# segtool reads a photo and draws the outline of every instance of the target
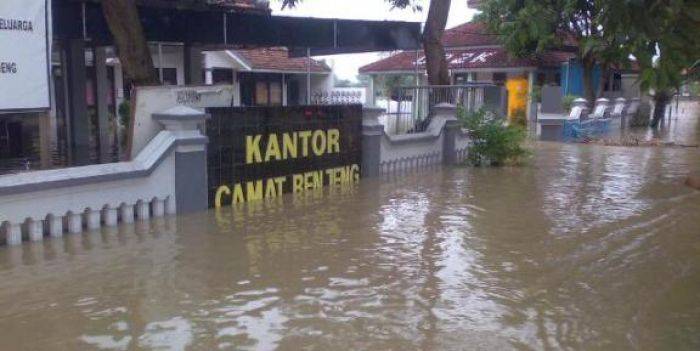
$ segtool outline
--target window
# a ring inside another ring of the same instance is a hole
[[[241,101],[244,106],[281,106],[283,101],[282,82],[281,75],[277,74],[266,74],[242,73],[238,76],[241,83]]]
[[[269,83],[267,82],[261,81],[257,81],[259,82],[256,82],[256,86],[255,101],[256,105],[269,105],[269,87],[268,89]]]
[[[275,82],[259,81],[256,82],[255,103],[256,105],[269,106],[277,106],[282,105],[282,84],[279,82]]]
[[[233,70],[231,69],[218,69],[218,68],[212,70],[212,83],[215,84],[232,84],[233,82]]]
[[[177,85],[177,69],[175,68],[163,68],[162,70],[163,74],[162,78],[160,74],[161,70],[162,69],[156,68],[156,75],[161,82],[165,85]]]
[[[269,86],[269,100],[271,105],[282,105],[282,84],[279,82],[271,82]]]

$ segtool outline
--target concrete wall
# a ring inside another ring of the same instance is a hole
[[[58,237],[65,232],[78,233],[85,229],[94,230],[104,226],[115,226],[119,221],[129,223],[135,220],[148,220],[151,216],[160,217],[166,214],[203,210],[207,208],[206,165],[206,138],[199,129],[206,116],[203,112],[186,107],[177,105],[167,110],[152,114],[151,118],[162,126],[156,134],[130,162],[95,165],[0,176],[0,244],[17,245],[25,241],[41,241],[45,236]]]
[[[386,133],[383,126],[379,121],[379,117],[385,112],[380,108],[366,108],[363,117],[363,176],[367,177],[390,174],[403,171],[437,166],[442,164],[450,165],[465,161],[470,143],[467,133],[461,129],[456,117],[456,107],[452,105],[442,104],[436,106],[432,112],[433,116],[430,123],[425,132],[399,135],[391,135]]]
[[[152,118],[153,114],[170,108],[174,106],[185,106],[197,109],[208,107],[222,107],[231,106],[234,90],[232,85],[217,85],[215,86],[194,86],[172,87],[157,86],[137,88],[135,98],[131,100],[135,123],[131,151],[131,157],[136,157],[150,140],[162,129],[162,124]]]

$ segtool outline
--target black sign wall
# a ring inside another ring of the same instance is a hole
[[[358,105],[339,106],[261,107],[210,108],[211,119],[207,122],[206,133],[209,138],[208,153],[208,181],[210,206],[217,207],[280,196],[284,193],[298,193],[328,185],[349,183],[358,181],[360,176],[362,107]]]

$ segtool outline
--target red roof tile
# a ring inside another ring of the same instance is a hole
[[[245,49],[234,50],[234,52],[248,64],[254,70],[262,70],[292,72],[307,72],[308,62],[306,58],[289,58],[287,48],[277,47],[273,48]],[[311,59],[311,71],[317,73],[322,72],[330,74],[331,70],[324,62]]]
[[[446,54],[449,69],[508,68],[531,67],[538,67],[547,66],[556,67],[574,56],[570,53],[555,51],[542,54],[534,58],[521,59],[513,58],[502,48],[471,48],[467,49],[448,50]],[[417,63],[420,70],[425,70],[425,57],[422,51],[417,59],[415,51],[410,52],[401,52],[379,61],[367,65],[360,68],[360,73],[400,71],[414,71]]]

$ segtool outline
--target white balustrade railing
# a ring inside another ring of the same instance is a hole
[[[25,241],[38,242],[47,237],[59,237],[66,233],[77,233],[115,226],[121,223],[129,223],[148,220],[152,217],[162,217],[176,212],[176,173],[187,165],[177,165],[176,158],[177,153],[199,148],[203,155],[206,140],[193,121],[204,121],[205,115],[195,110],[180,110],[178,114],[161,116],[159,121],[167,128],[158,133],[132,161],[52,170],[39,171],[0,176],[0,244],[18,245]],[[175,116],[170,121],[167,116]]]

